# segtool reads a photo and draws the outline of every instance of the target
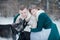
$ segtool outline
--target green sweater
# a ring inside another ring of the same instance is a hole
[[[31,32],[38,32],[42,30],[42,28],[46,28],[45,29],[51,28],[52,21],[51,20],[46,14],[47,13],[41,13],[38,18],[37,27],[38,28],[32,29],[31,28]]]
[[[48,29],[51,28],[51,30],[50,34],[48,38],[48,40],[59,40],[59,35],[58,30],[56,24],[54,24],[51,20],[46,14],[47,13],[41,13],[38,18],[37,27],[38,28],[32,29],[31,28],[31,32],[39,32],[43,29],[42,28]]]
[[[16,21],[16,20],[20,14],[17,14],[14,18],[13,23],[17,22]]]

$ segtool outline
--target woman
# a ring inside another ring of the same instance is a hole
[[[59,39],[59,35],[56,24],[55,25],[47,15],[45,11],[41,9],[38,9],[38,6],[34,5],[36,6],[33,6],[31,7],[31,11],[32,15],[36,16],[37,22],[37,28],[33,29],[31,29],[31,33],[32,31],[31,36],[31,40],[58,40]],[[44,35],[46,32],[43,30],[41,29],[49,29],[47,30],[48,32],[46,36],[45,34],[45,39],[44,37],[43,39]],[[44,31],[45,33],[43,33]],[[33,35],[33,36],[32,37],[32,35]],[[38,36],[37,37],[37,35],[38,35]]]

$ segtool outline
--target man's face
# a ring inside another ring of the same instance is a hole
[[[23,18],[27,18],[27,11],[28,11],[25,7],[24,10],[20,10],[20,14],[21,14]]]

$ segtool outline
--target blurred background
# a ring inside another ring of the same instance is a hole
[[[0,0],[0,16],[5,17],[11,17],[15,16],[19,9],[20,8],[18,8],[20,4],[24,4],[28,6],[32,4],[36,4],[37,5],[41,8],[45,10],[49,15],[53,15],[53,16],[57,18],[55,19],[59,19],[60,18],[59,14],[60,16],[60,0]]]
[[[54,23],[58,24],[57,25],[57,27],[60,34],[60,0],[0,0],[0,24],[9,24],[13,23],[13,19],[14,17],[18,12],[19,8],[18,7],[22,4],[24,4],[29,7],[30,5],[35,4],[37,5],[44,10],[45,10]],[[4,38],[0,38],[2,40],[6,40]],[[0,29],[0,33],[2,33],[1,31]],[[8,34],[8,32],[7,30],[9,29],[6,30]],[[12,38],[9,39],[10,40],[11,39],[12,40]],[[11,33],[10,34],[11,36]],[[5,34],[3,34],[3,35],[4,35]],[[7,39],[7,40],[8,40],[8,39]]]

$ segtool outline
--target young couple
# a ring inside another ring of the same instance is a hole
[[[42,31],[42,28],[49,29],[51,28],[51,31],[48,38],[47,38],[47,40],[57,40],[59,35],[55,24],[51,21],[51,19],[46,15],[46,12],[44,10],[41,9],[38,9],[38,7],[37,6],[32,6],[29,10],[26,6],[23,5],[22,4],[19,11],[19,14],[15,17],[15,19],[14,19],[14,23],[19,23],[19,20],[21,18],[22,20],[25,20],[25,22],[23,26],[25,26],[24,30],[22,32],[20,32],[20,35],[18,40],[32,40],[30,39],[30,34],[31,34],[31,32],[38,33],[39,32]],[[36,40],[38,40],[37,38]],[[53,37],[55,37],[53,38]],[[27,23],[27,24],[26,23]],[[25,24],[26,24],[26,25]],[[53,29],[53,30],[52,30]]]

